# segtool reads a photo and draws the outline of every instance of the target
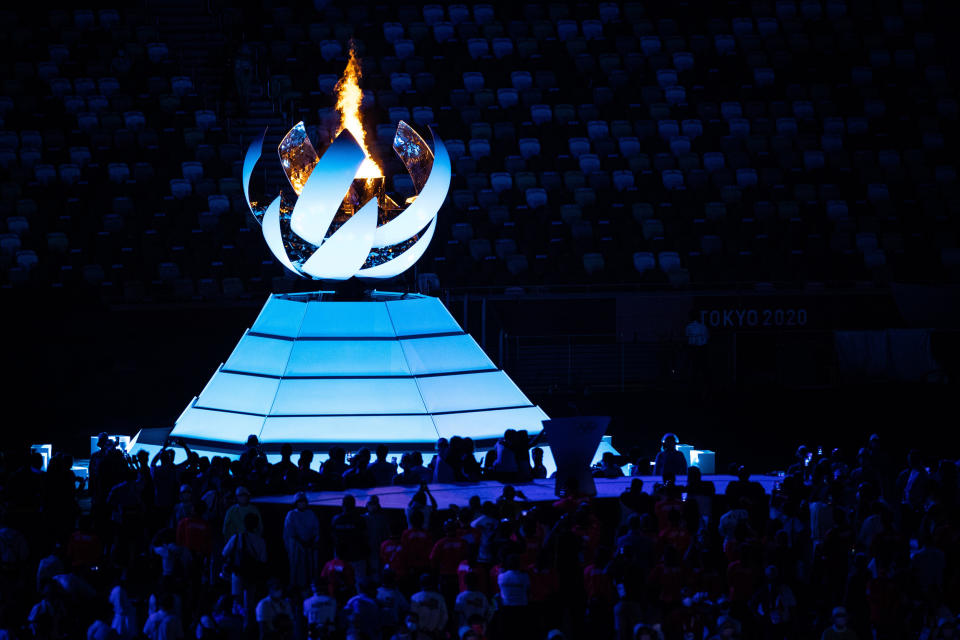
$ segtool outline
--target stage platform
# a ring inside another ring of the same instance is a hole
[[[355,495],[358,506],[364,506],[371,495],[378,495],[383,509],[404,509],[419,488],[415,486],[386,486],[369,489],[352,489],[344,491],[319,491],[307,492],[310,505],[318,507],[340,507],[344,493]],[[496,481],[483,481],[476,483],[448,484],[430,484],[429,487],[440,508],[446,508],[451,505],[466,506],[473,495],[479,496],[482,501],[495,501],[502,493],[504,484]],[[555,502],[554,480],[547,479],[511,485],[524,494],[531,503]],[[616,498],[629,487],[634,477],[625,477],[614,479],[595,479],[598,498]],[[724,494],[727,484],[737,478],[732,475],[703,475],[704,479],[714,483],[717,494]],[[253,502],[267,505],[292,504],[292,495],[254,497]],[[757,475],[750,478],[760,483],[769,496],[781,478],[776,476]],[[661,480],[659,476],[638,476],[644,481],[644,492],[651,493],[655,485]],[[678,479],[678,485],[684,485],[687,479],[682,477]]]

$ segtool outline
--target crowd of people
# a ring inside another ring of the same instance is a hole
[[[77,481],[69,456],[54,455],[44,472],[40,453],[13,450],[0,457],[0,638],[32,639],[189,638],[462,640],[610,638],[633,640],[945,638],[957,637],[953,614],[960,605],[960,517],[956,463],[911,451],[904,462],[875,435],[853,456],[801,448],[770,494],[740,466],[735,480],[714,482],[686,464],[669,433],[656,460],[657,482],[633,477],[618,500],[589,497],[571,489],[554,502],[528,502],[519,484],[546,475],[541,452],[524,432],[509,432],[481,463],[466,438],[443,441],[427,466],[421,453],[406,453],[396,465],[384,446],[352,453],[334,449],[322,464],[306,451],[294,463],[290,447],[272,464],[253,437],[238,459],[200,457],[182,442],[170,442],[154,455],[128,456],[104,434],[90,462],[88,484]],[[428,483],[479,480],[483,476],[505,481],[500,498],[485,502],[474,496],[464,505],[438,505]],[[595,470],[596,476],[649,473],[649,464],[635,450],[626,456],[608,455]],[[405,510],[383,510],[376,495],[344,489],[410,484],[411,499]],[[335,511],[310,507],[307,490],[342,490],[342,506]],[[250,501],[259,492],[292,495],[289,506]],[[185,449],[178,464],[174,446]]]

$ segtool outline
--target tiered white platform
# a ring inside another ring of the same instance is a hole
[[[438,437],[469,436],[480,446],[488,446],[509,427],[539,433],[546,416],[479,347],[435,297],[375,292],[362,301],[343,301],[323,293],[272,295],[230,356],[177,420],[170,435],[188,441],[194,449],[216,453],[237,453],[250,434],[256,434],[267,452],[276,452],[283,443],[322,452],[338,444],[348,449],[385,443],[401,449],[432,449]],[[143,431],[132,447],[154,449],[160,442],[151,442]]]

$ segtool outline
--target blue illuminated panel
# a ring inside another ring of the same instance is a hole
[[[501,437],[506,429],[525,429],[531,434],[539,433],[542,429],[542,420],[547,419],[546,415],[538,406],[518,409],[451,414],[433,415],[433,419],[440,437],[450,438],[455,435],[477,439],[483,439]]]
[[[383,302],[309,302],[299,334],[301,338],[321,337],[388,338],[396,336]]]
[[[301,442],[348,443],[366,443],[375,444],[383,442],[433,442],[439,437],[430,416],[347,416],[325,417],[267,417],[260,438],[265,443]]]
[[[421,378],[418,381],[425,405],[430,413],[506,407],[525,406],[530,405],[529,401],[503,371],[493,372]]]
[[[206,410],[194,407],[186,411],[180,418],[172,435],[180,437],[185,437],[226,442],[243,443],[249,434],[260,434],[264,419],[260,416]]]
[[[251,329],[252,332],[293,338],[297,336],[307,305],[301,302],[284,299],[271,295]]]
[[[397,341],[308,341],[302,340],[294,343],[285,376],[371,376],[410,375],[402,349]]]
[[[487,356],[472,337],[462,331],[439,299],[377,292],[371,301],[318,300],[316,295],[293,294],[270,297],[250,331],[242,337],[222,369],[215,374],[195,402],[178,420],[171,435],[241,445],[249,434],[258,434],[264,442],[338,443],[425,443],[442,436],[462,435],[484,440],[500,437],[507,427],[539,432],[544,415]]]
[[[325,415],[426,413],[415,380],[408,378],[386,379],[286,379],[281,382],[271,415]]]
[[[274,338],[254,336],[247,334],[241,340],[223,367],[226,370],[265,375],[281,376],[286,368],[293,342]]]
[[[196,405],[205,408],[254,413],[265,415],[270,412],[270,408],[276,395],[279,379],[237,374],[225,373],[221,371],[215,374],[198,398]]]
[[[415,375],[464,371],[488,370],[497,368],[468,334],[454,336],[442,336],[404,340],[400,341],[411,372]]]
[[[412,298],[403,300],[385,302],[397,336],[407,336],[427,334],[462,332],[461,328],[443,305],[439,299],[433,298]]]

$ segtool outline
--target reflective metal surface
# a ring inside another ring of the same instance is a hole
[[[435,218],[448,192],[452,173],[449,156],[441,140],[434,134],[434,157],[431,170],[422,190],[417,194],[417,198],[401,213],[393,219],[378,228],[373,247],[383,247],[400,243],[416,234]]]
[[[419,134],[405,122],[401,120],[398,124],[397,130],[393,142],[393,149],[404,164],[413,182],[415,188],[418,193],[423,189],[430,174],[434,160],[433,153]]]
[[[299,196],[318,161],[319,157],[308,136],[303,122],[301,121],[291,129],[284,137],[278,147],[278,152],[284,172],[295,193]]]
[[[244,160],[242,176],[242,184],[246,201],[251,212],[258,221],[262,219],[266,206],[250,200],[249,185],[253,170],[262,152],[262,146],[267,130],[265,129],[258,139],[253,141],[248,149]]]

